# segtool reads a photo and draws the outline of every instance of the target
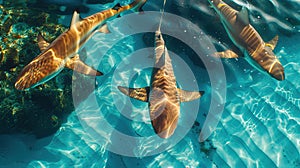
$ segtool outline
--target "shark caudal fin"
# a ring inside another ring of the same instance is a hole
[[[150,87],[140,88],[130,88],[119,86],[118,85],[118,89],[124,94],[130,97],[144,102],[148,102],[149,94]]]
[[[279,37],[278,36],[277,34],[273,39],[266,43],[264,44],[269,47],[273,50],[274,50],[278,42]]]
[[[180,100],[180,102],[186,102],[194,100],[200,98],[204,93],[204,91],[188,91],[177,88],[178,93]]]

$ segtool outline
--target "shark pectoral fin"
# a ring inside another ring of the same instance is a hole
[[[66,62],[65,67],[66,67],[80,73],[87,75],[96,76],[100,76],[104,74],[100,72],[87,65],[83,62],[80,59],[78,53],[76,56],[70,59]]]
[[[107,24],[105,24],[98,29],[99,32],[107,34],[107,33],[111,33],[111,32],[108,27]]]
[[[41,52],[45,50],[49,45],[51,43],[48,43],[45,39],[41,34],[42,33],[39,33],[37,38],[38,42],[38,46],[39,46]]]
[[[178,94],[179,94],[180,102],[185,102],[194,100],[200,98],[204,93],[204,91],[189,91],[183,90],[179,88],[177,88]]]
[[[234,51],[230,50],[226,50],[222,52],[217,52],[213,54],[214,57],[221,58],[238,58],[239,57]]]
[[[278,38],[278,35],[276,35],[273,39],[266,43],[265,42],[265,46],[267,46],[271,48],[273,50],[274,50],[277,44],[279,36]]]
[[[149,93],[150,87],[138,88],[130,88],[119,86],[118,85],[118,89],[124,94],[130,97],[144,102],[148,102]]]
[[[71,24],[71,26],[82,20],[82,19],[77,11],[74,11],[71,22],[70,26]]]
[[[248,11],[246,7],[243,7],[241,11],[239,11],[237,15],[237,19],[246,25],[250,24],[249,20],[249,16]]]

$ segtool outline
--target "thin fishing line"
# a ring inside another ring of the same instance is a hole
[[[161,26],[164,13],[165,6],[166,2],[166,0],[164,0],[163,7],[161,12],[162,12],[160,19],[160,21],[158,29],[160,31]]]

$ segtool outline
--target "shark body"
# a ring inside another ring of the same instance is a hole
[[[38,37],[38,43],[40,48],[42,52],[34,59],[27,65],[24,68],[19,75],[16,81],[15,86],[16,89],[21,90],[32,88],[46,82],[55,76],[65,67],[72,69],[80,73],[97,76],[102,75],[102,73],[90,67],[81,61],[79,57],[78,53],[86,41],[90,39],[96,32],[102,32],[106,33],[109,32],[106,25],[106,21],[112,18],[119,16],[123,12],[128,10],[132,10],[136,11],[140,10],[146,1],[147,0],[134,0],[131,4],[123,6],[117,5],[114,7],[92,15],[83,19],[81,19],[79,15],[76,11],[74,12],[70,27],[67,31],[63,33],[58,37],[50,44],[40,35]]]
[[[272,40],[267,43],[265,43],[260,35],[252,26],[249,22],[249,17],[247,9],[243,7],[242,11],[237,11],[232,8],[221,0],[208,0],[216,12],[220,17],[222,23],[227,33],[232,41],[239,49],[242,54],[248,62],[254,67],[264,73],[267,73],[277,80],[284,80],[285,78],[284,69],[280,62],[273,52],[274,49],[278,41],[278,36],[275,36]],[[227,51],[215,53],[215,56],[223,58],[238,58],[239,55],[231,50],[225,50]]]
[[[193,100],[200,97],[205,93],[202,91],[198,92],[191,92],[179,89],[176,85],[176,81],[173,70],[171,59],[169,55],[162,36],[162,35],[159,29],[155,34],[155,62],[150,83],[152,84],[148,87],[140,88],[128,88],[119,86],[118,89],[124,94],[141,101],[148,102],[149,109],[151,121],[153,127],[155,132],[162,138],[167,138],[171,136],[174,132],[176,128],[180,112],[180,102],[184,102]]]

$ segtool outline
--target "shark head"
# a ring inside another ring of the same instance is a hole
[[[179,115],[179,109],[177,106],[175,110],[175,106],[171,104],[169,103],[165,103],[166,107],[159,110],[163,110],[162,111],[158,113],[162,113],[154,119],[151,120],[152,126],[156,134],[160,137],[165,139],[171,137],[169,136],[173,135],[177,126]]]
[[[24,68],[21,72],[17,78],[15,85],[15,88],[19,90],[23,90],[27,89],[32,88],[47,81],[51,79],[60,72],[63,68],[63,63],[64,62],[59,59],[54,59],[54,55],[52,51],[46,51],[39,56],[31,62],[26,66]]]
[[[265,46],[260,53],[259,51],[258,54],[256,57],[256,62],[260,65],[263,70],[267,72],[273,77],[276,79],[281,81],[285,79],[285,75],[283,66],[275,55],[271,48],[269,46]]]
[[[174,132],[177,126],[178,119],[180,111],[180,103],[179,99],[176,94],[176,88],[174,93],[170,91],[166,91],[158,87],[156,87],[152,89],[149,103],[150,113],[151,122],[154,130],[159,137],[163,138],[167,138],[171,136]]]

